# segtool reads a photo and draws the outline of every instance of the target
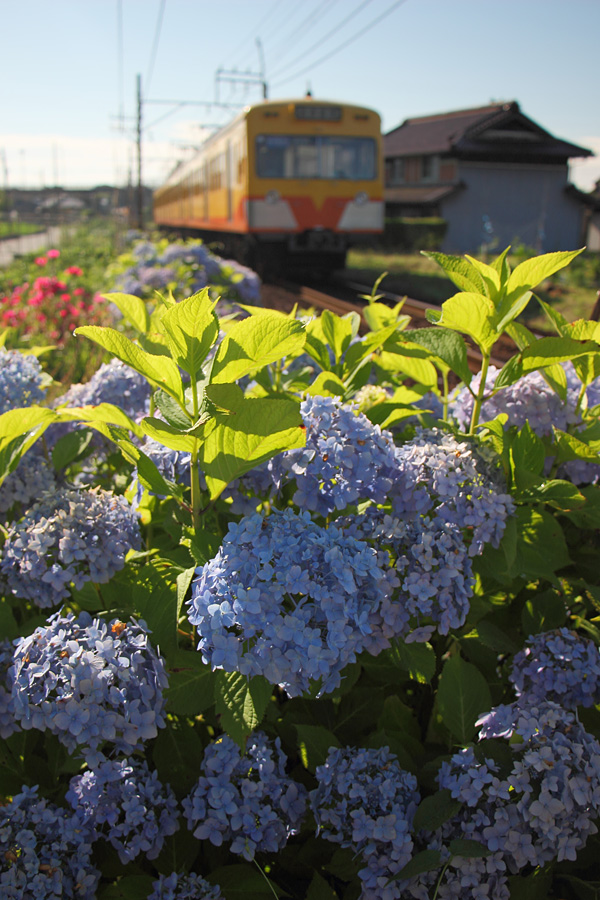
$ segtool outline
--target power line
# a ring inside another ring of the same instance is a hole
[[[263,24],[266,21],[270,18],[272,12],[280,7],[280,0],[275,0],[275,1],[265,14],[256,25],[252,36],[258,35]],[[246,48],[251,38],[251,37],[245,39],[231,52],[231,58],[234,58],[238,53]]]
[[[289,33],[281,44],[277,45],[274,51],[275,59],[271,62],[276,62],[281,59],[289,52],[291,46],[297,45],[298,41],[320,21],[323,17],[339,0],[328,0],[324,3],[318,0],[316,6],[311,12],[296,29]],[[280,48],[284,51],[279,53]]]
[[[329,60],[340,51],[344,49],[360,37],[361,37],[407,0],[397,0],[393,4],[384,11],[380,16],[373,20],[350,38],[330,52],[307,66],[303,69],[276,83],[275,86],[281,85],[310,71],[323,62]]]
[[[306,55],[317,49],[334,34],[338,33],[341,28],[343,27],[363,9],[373,1],[371,0],[363,0],[354,10],[311,47],[303,52],[285,65],[285,69],[293,65],[299,60],[306,57]],[[282,70],[281,68],[275,71],[271,77],[276,77]]]
[[[146,93],[149,92],[150,82],[154,66],[161,30],[166,0],[161,0],[157,21],[149,66],[145,82],[145,89]]]
[[[274,27],[266,30],[265,34],[261,35],[261,39],[263,42],[271,40],[273,36],[278,35],[282,29],[288,28],[292,20],[303,11],[303,6],[301,2],[296,2],[290,13],[289,4],[279,2],[276,5],[277,11],[282,10],[284,17],[283,21],[276,23]],[[247,52],[243,55],[242,60],[247,59],[249,54]]]

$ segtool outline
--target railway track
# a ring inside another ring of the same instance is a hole
[[[289,313],[296,304],[301,309],[313,308],[319,310],[328,309],[341,316],[351,312],[357,312],[361,318],[361,333],[369,330],[364,315],[364,307],[368,304],[359,298],[359,294],[370,294],[370,287],[352,282],[344,282],[327,288],[333,293],[327,293],[308,285],[299,285],[288,282],[282,282],[275,284],[263,284],[263,304]],[[426,310],[436,306],[433,304],[381,291],[381,301],[393,306],[403,299],[402,313],[412,316],[408,331],[412,328],[431,327],[426,317]],[[494,355],[491,360],[492,364],[500,369],[518,348],[507,335],[502,335],[494,348]],[[478,372],[481,366],[481,355],[475,346],[469,345],[467,351],[469,366],[473,372]],[[538,331],[535,335],[544,336],[551,333]]]

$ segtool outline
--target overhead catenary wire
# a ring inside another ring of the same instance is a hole
[[[366,26],[333,50],[318,59],[299,71],[294,73],[288,77],[277,82],[275,86],[284,84],[293,79],[299,77],[324,62],[329,60],[336,54],[348,46],[360,37],[361,37],[390,14],[397,8],[407,1],[405,0],[397,0],[379,16],[373,20]]]
[[[271,16],[272,12],[280,8],[281,4],[280,0],[275,0],[275,1],[256,25],[251,35],[239,43],[235,49],[231,51],[230,58],[234,60],[238,53],[247,49],[249,43],[253,43],[255,37],[259,36],[261,27]],[[288,20],[286,17],[286,23]]]
[[[166,0],[160,0],[160,4],[159,9],[150,60],[145,82],[144,87],[145,92],[149,93],[150,83],[156,58],[157,51],[161,32]]]
[[[286,56],[293,47],[297,46],[299,40],[317,25],[319,22],[339,0],[326,0],[326,2],[319,0],[316,5],[299,25],[286,35],[282,42],[276,46],[272,53],[275,57],[271,60],[271,64],[275,63]]]
[[[340,30],[374,0],[362,0],[342,21],[338,23],[323,36],[313,45],[291,60],[287,62],[284,68],[276,69],[271,77],[276,77],[282,71],[292,66],[301,59],[305,58],[307,54],[309,54],[316,50],[329,39],[332,35],[337,34]]]

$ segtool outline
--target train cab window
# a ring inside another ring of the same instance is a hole
[[[375,178],[377,173],[377,156],[376,143],[373,138],[326,136],[259,135],[256,139],[256,167],[258,177],[279,178],[361,180],[370,180]]]

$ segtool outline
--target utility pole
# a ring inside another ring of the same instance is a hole
[[[137,166],[138,174],[137,197],[137,226],[139,230],[143,230],[144,226],[143,203],[142,162],[142,105],[141,82],[141,75],[137,74]]]

